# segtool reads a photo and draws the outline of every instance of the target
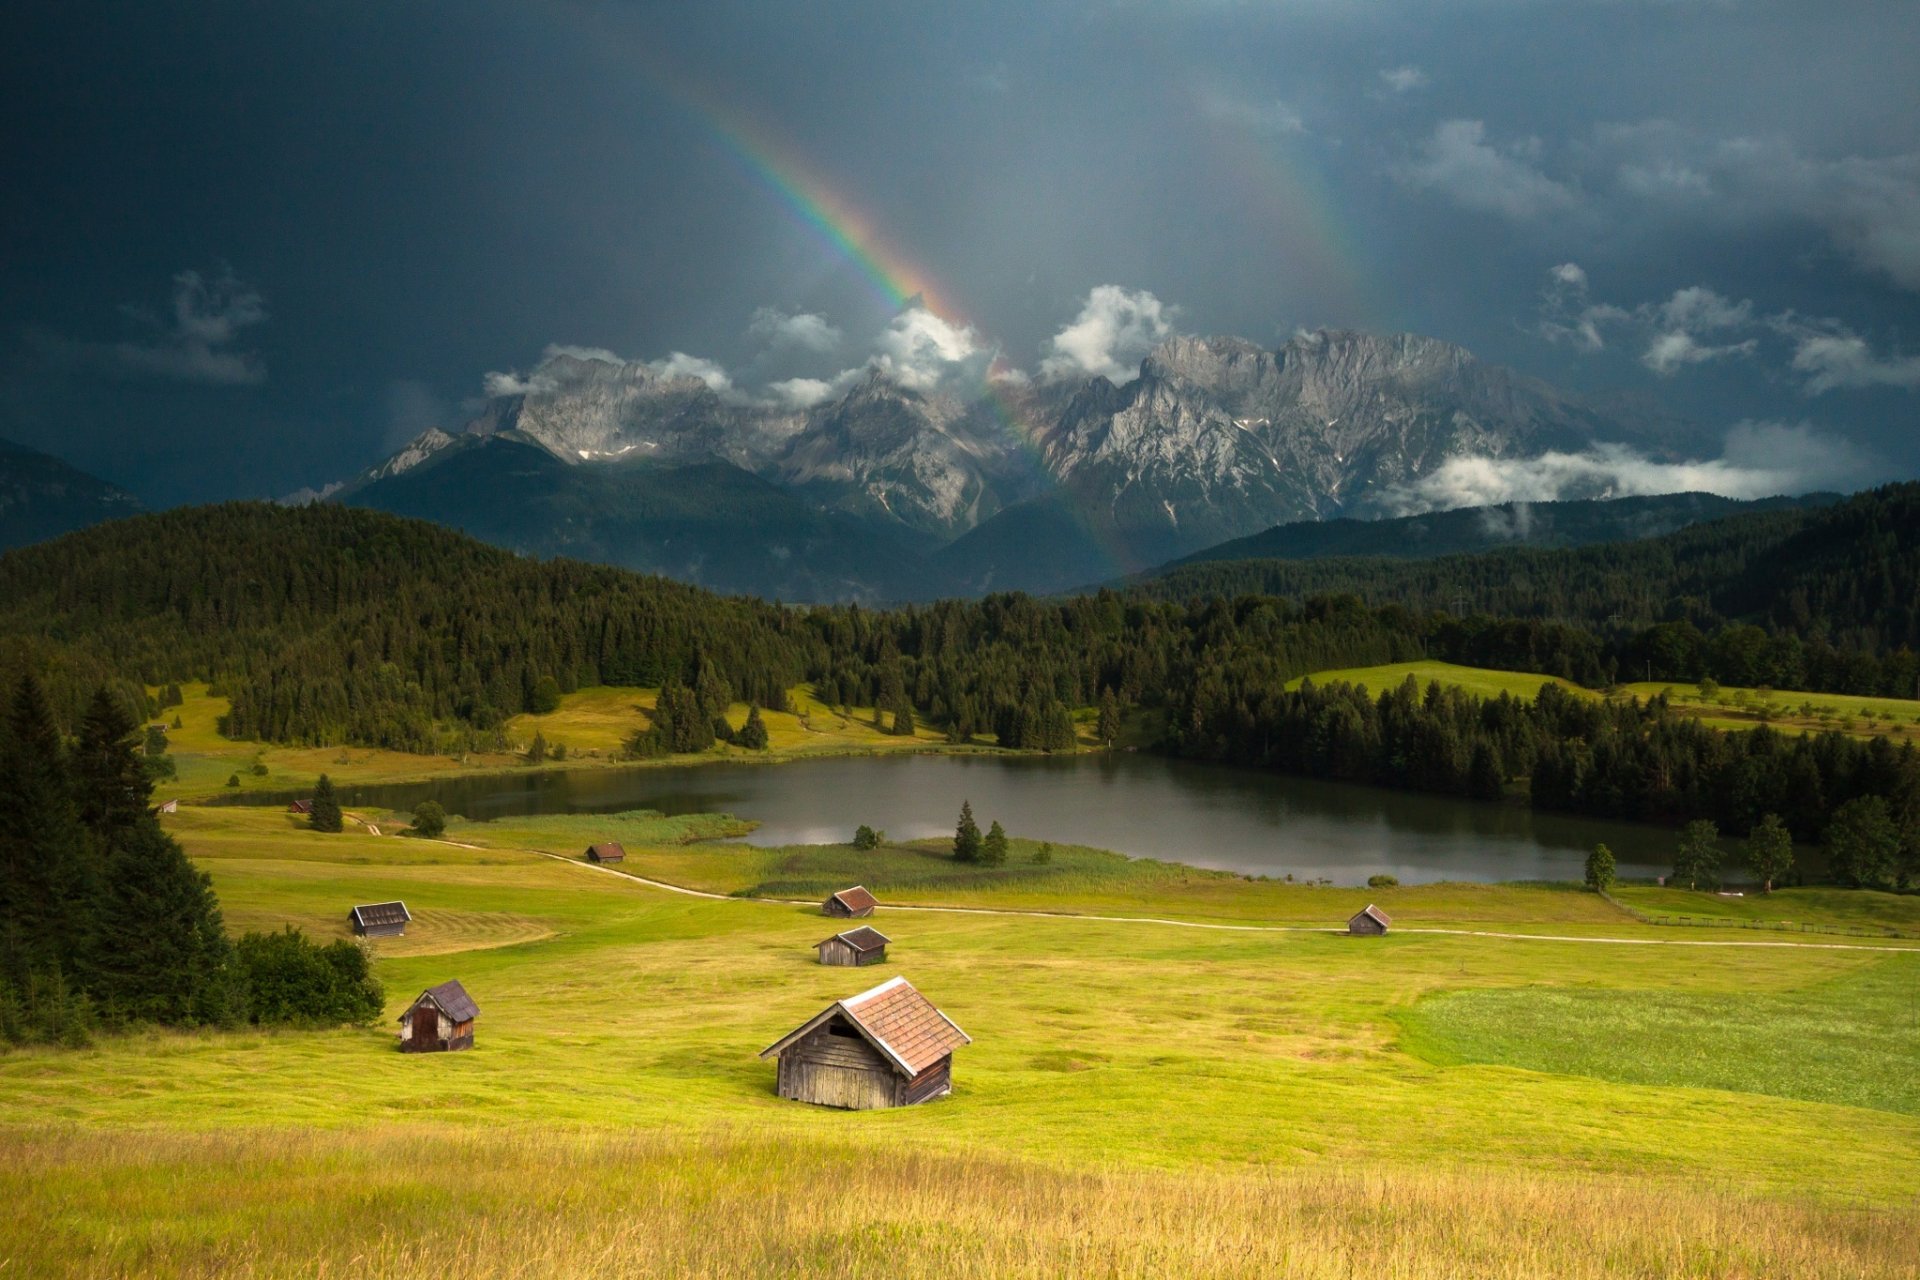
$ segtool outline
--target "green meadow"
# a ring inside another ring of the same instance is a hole
[[[729,818],[638,814],[453,822],[444,842],[397,837],[395,814],[324,836],[277,809],[185,806],[163,821],[214,879],[231,930],[295,926],[341,937],[353,903],[401,897],[416,914],[405,938],[372,942],[391,1018],[427,985],[458,977],[482,1007],[473,1052],[419,1056],[396,1053],[393,1024],[319,1032],[144,1032],[0,1056],[0,1190],[26,1211],[0,1220],[0,1275],[415,1275],[424,1265],[476,1275],[1464,1275],[1913,1276],[1920,1203],[1920,1097],[1913,1088],[1920,959],[1899,940],[1807,939],[1646,925],[1599,896],[1552,885],[1434,885],[1369,891],[1250,879],[1092,850],[1017,840],[1005,868],[957,868],[935,843],[764,849],[711,840],[743,829]],[[904,973],[974,1038],[957,1056],[953,1096],[899,1112],[842,1113],[779,1100],[759,1051],[826,1003]],[[811,946],[838,928],[809,903],[856,879],[879,891],[890,962],[862,972],[819,967]],[[1387,938],[1348,938],[1336,926],[1370,899],[1395,915]],[[1920,899],[1876,894],[1878,916],[1920,930]],[[578,860],[589,841],[625,841],[623,867],[599,870]],[[1771,904],[1804,916],[1836,908],[1782,893]]]

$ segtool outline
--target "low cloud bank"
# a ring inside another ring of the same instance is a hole
[[[1391,516],[1505,503],[1624,497],[1695,491],[1742,499],[1855,487],[1872,477],[1875,460],[1857,447],[1801,424],[1742,422],[1729,431],[1719,458],[1676,462],[1654,460],[1622,444],[1600,444],[1581,452],[1551,452],[1530,458],[1463,457],[1451,459],[1422,478],[1384,491],[1376,501]]]

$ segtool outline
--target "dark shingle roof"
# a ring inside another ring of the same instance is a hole
[[[856,886],[834,893],[832,897],[850,910],[862,910],[871,908],[877,905],[877,899],[862,886]]]
[[[1390,917],[1376,906],[1369,903],[1363,910],[1357,913],[1349,920],[1356,920],[1363,916],[1370,917],[1384,928],[1389,927],[1391,923]]]
[[[403,902],[394,901],[384,903],[357,905],[352,910],[351,915],[364,927],[388,925],[398,923],[403,924],[411,921],[411,916]]]
[[[863,953],[882,949],[890,942],[890,938],[869,926],[862,927],[835,935],[835,939],[845,942],[855,950]]]
[[[426,990],[419,999],[431,999],[453,1022],[464,1022],[476,1018],[479,1011],[477,1005],[458,980],[450,980]]]
[[[596,858],[601,861],[614,861],[623,860],[626,855],[623,846],[616,842],[607,842],[591,845],[587,851],[588,856]]]

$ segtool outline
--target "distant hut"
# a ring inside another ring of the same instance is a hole
[[[951,1092],[951,1063],[954,1050],[972,1040],[901,976],[881,985],[832,1005],[763,1051],[760,1058],[777,1057],[777,1093],[783,1098],[855,1110],[914,1105]]]
[[[889,938],[870,926],[863,927],[841,933],[816,944],[820,964],[837,966],[858,967],[885,962]]]
[[[287,809],[289,813],[309,816],[312,812],[313,802],[309,799],[302,799],[291,802]]]
[[[158,806],[157,812],[160,814],[173,814],[177,812],[179,804],[178,799],[171,799]]]
[[[403,1052],[428,1052],[462,1050],[472,1047],[478,1007],[458,980],[449,980],[423,992],[397,1019],[401,1025],[400,1047]]]
[[[1375,936],[1387,934],[1391,921],[1388,915],[1372,904],[1368,904],[1365,908],[1350,918],[1348,922],[1349,934]]]
[[[591,845],[587,848],[584,855],[586,860],[595,863],[614,863],[624,861],[626,854],[622,845],[616,842],[608,842]]]
[[[877,904],[875,897],[861,885],[834,893],[823,903],[823,914],[840,918],[861,918],[871,915]]]
[[[406,925],[412,921],[406,905],[399,900],[381,903],[359,905],[352,908],[349,914],[350,924],[355,934],[364,937],[403,937]]]

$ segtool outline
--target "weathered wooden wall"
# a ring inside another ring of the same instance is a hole
[[[891,1063],[856,1033],[838,1034],[834,1024],[829,1022],[783,1051],[778,1060],[777,1091],[781,1097],[848,1109],[873,1109],[900,1105],[900,1080]]]

